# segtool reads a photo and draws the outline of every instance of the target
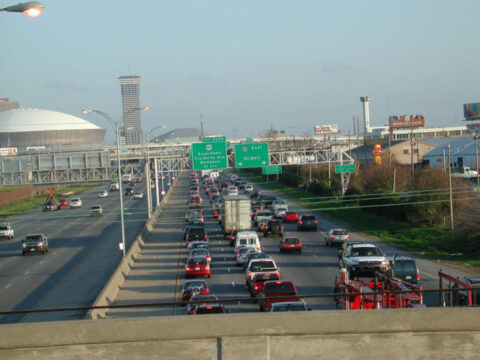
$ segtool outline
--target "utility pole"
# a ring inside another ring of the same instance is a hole
[[[449,192],[450,208],[451,228],[452,232],[454,229],[454,221],[453,204],[452,185],[451,174],[450,155],[451,157],[450,148],[450,144],[448,144],[448,167],[449,187]]]
[[[204,125],[203,114],[201,114],[201,135],[200,140],[201,142],[204,136]]]

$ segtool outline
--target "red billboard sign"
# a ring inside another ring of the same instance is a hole
[[[424,127],[425,125],[425,119],[423,115],[417,114],[419,115],[412,115],[390,116],[389,119],[389,124],[390,128],[397,129],[403,128]]]

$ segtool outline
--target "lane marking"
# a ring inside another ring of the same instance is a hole
[[[42,260],[41,259],[40,264],[43,264],[44,262],[44,260]]]
[[[228,272],[230,273],[230,268],[228,268]]]
[[[232,281],[232,287],[235,287],[235,283],[236,282]]]
[[[12,284],[10,283],[6,285],[5,288],[9,288]]]
[[[28,269],[24,274],[25,275],[27,275],[29,273]]]

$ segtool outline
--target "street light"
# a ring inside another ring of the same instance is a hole
[[[149,148],[149,144],[148,142],[150,137],[153,133],[156,130],[160,128],[166,128],[166,125],[159,125],[150,130],[148,133],[144,134],[146,146],[146,154],[147,158],[146,165],[146,178],[147,200],[147,208],[148,218],[152,217],[151,216],[152,211],[151,192],[150,182],[151,178],[150,171],[150,165]],[[156,192],[158,192],[158,187],[156,187]],[[159,205],[157,202],[157,206]]]
[[[21,12],[25,14],[26,16],[31,17],[35,17],[39,16],[42,12],[45,5],[40,2],[36,1],[32,1],[32,2],[21,3],[3,8],[0,9],[0,11],[13,12]]]
[[[118,121],[114,121],[113,118],[104,112],[99,110],[89,109],[85,109],[81,112],[85,114],[94,112],[100,115],[109,121],[114,130],[116,134],[117,150],[117,165],[119,186],[120,198],[120,206],[121,228],[122,252],[124,258],[126,253],[125,234],[124,214],[123,201],[122,176],[121,172],[120,153],[120,135],[119,137],[121,121],[123,117]],[[124,113],[124,115],[130,113],[130,112],[148,110],[148,108],[133,108]]]

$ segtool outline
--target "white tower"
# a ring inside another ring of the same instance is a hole
[[[363,104],[363,108],[364,128],[364,136],[365,136],[372,131],[370,126],[369,109],[369,103],[371,99],[369,96],[364,96],[360,97],[360,99]]]

